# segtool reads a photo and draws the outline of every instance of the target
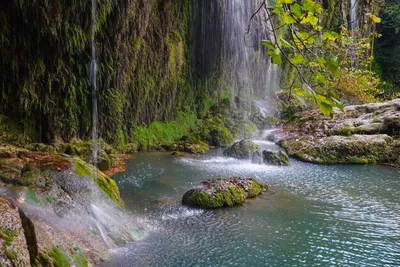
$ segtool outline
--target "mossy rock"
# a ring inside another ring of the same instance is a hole
[[[87,163],[79,158],[73,158],[74,166],[76,175],[92,179],[96,184],[105,194],[111,198],[116,205],[120,207],[124,206],[123,200],[121,198],[119,190],[117,185],[115,181],[110,178],[93,166]]]
[[[244,203],[247,198],[252,198],[258,196],[265,190],[266,186],[259,182],[253,178],[247,178],[243,179],[241,178],[233,177],[226,179],[214,179],[203,182],[198,186],[186,192],[182,199],[182,204],[189,206],[206,209],[216,209],[226,207],[230,207]]]
[[[234,143],[233,145],[224,150],[223,154],[226,156],[235,158],[240,159],[250,159],[251,156],[252,158],[253,153],[257,151],[260,147],[255,143],[250,141],[244,140],[242,140],[242,141]]]
[[[364,164],[387,163],[395,163],[398,156],[398,150],[396,147],[396,142],[393,138],[386,135],[354,135],[350,136],[331,136],[311,141],[306,139],[296,140],[289,140],[279,143],[287,149],[288,154],[304,161],[323,164]]]
[[[289,158],[287,154],[285,152],[281,151],[267,150],[262,151],[263,161],[265,164],[283,166],[288,166],[289,164]]]

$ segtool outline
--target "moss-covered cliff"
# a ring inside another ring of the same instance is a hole
[[[25,132],[38,141],[48,142],[60,137],[68,140],[72,137],[86,137],[90,131],[91,111],[88,65],[90,60],[91,20],[90,1],[29,1],[10,0],[0,2],[0,105],[0,112],[21,123]],[[101,136],[111,142],[122,142],[129,139],[134,126],[153,121],[170,119],[174,118],[179,110],[194,107],[195,92],[188,85],[188,62],[189,58],[188,41],[190,10],[190,1],[182,0],[126,0],[120,1],[106,0],[97,2],[96,45],[98,56],[98,75],[100,127]]]

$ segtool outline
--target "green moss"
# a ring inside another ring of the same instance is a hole
[[[207,188],[195,189],[190,190],[183,196],[182,203],[185,205],[208,209],[215,209],[225,207],[230,207],[244,203],[247,198],[252,198],[261,194],[264,190],[264,186],[256,180],[252,178],[248,179],[233,178],[227,179],[218,179],[206,181],[204,186]]]
[[[247,187],[248,191],[248,196],[249,198],[253,198],[259,195],[263,192],[264,188],[264,185],[260,183],[256,180],[254,178],[250,178],[251,182]]]
[[[95,173],[93,169],[87,163],[82,160],[75,160],[74,164],[75,166],[75,172],[78,176],[87,177],[92,177]]]
[[[57,267],[70,267],[72,263],[69,257],[63,248],[58,247],[54,247],[51,251],[49,255],[51,259],[54,266]]]
[[[93,166],[88,164],[79,158],[74,159],[75,172],[78,176],[85,177],[92,179],[103,192],[110,197],[117,206],[122,207],[124,204],[122,199],[121,199],[119,190],[117,185],[115,181],[110,178]]]
[[[7,246],[11,245],[11,244],[14,240],[14,238],[18,236],[18,231],[0,227],[0,239],[2,239],[3,240],[5,245]]]
[[[61,247],[53,247],[53,248],[48,255],[47,260],[51,262],[55,267],[69,267],[73,265],[77,267],[84,267],[88,266],[88,263],[85,254],[79,248],[75,248],[73,251],[71,256],[69,256],[67,252]]]
[[[5,253],[6,258],[8,258],[10,260],[14,260],[18,258],[18,254],[13,250],[6,250]]]
[[[246,192],[243,188],[236,186],[230,186],[229,189],[231,196],[232,201],[232,205],[235,205],[243,203],[246,199],[247,197]]]
[[[37,198],[36,194],[33,190],[29,189],[26,189],[25,192],[25,198],[27,203],[35,205],[40,203],[39,199]]]
[[[336,130],[332,133],[332,135],[349,136],[353,135],[355,132],[354,130],[350,129],[350,127],[346,125],[345,127],[344,125],[344,128]]]
[[[171,144],[186,134],[190,127],[194,125],[197,121],[196,115],[192,113],[186,114],[181,113],[175,121],[161,122],[154,122],[147,126],[140,126],[134,127],[132,139],[138,144],[141,150],[148,150],[153,148],[161,144],[166,145]]]

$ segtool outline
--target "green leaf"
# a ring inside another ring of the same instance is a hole
[[[378,17],[372,14],[369,15],[373,22],[377,23],[381,23],[381,18]]]
[[[281,42],[281,46],[287,48],[295,49],[289,42],[282,38],[280,38]]]
[[[298,18],[300,18],[303,14],[303,10],[302,8],[299,4],[295,3],[295,4],[291,6],[291,10],[294,15]]]
[[[325,32],[322,37],[323,40],[336,41],[336,40],[339,36],[339,34],[333,31],[329,32]]]
[[[281,55],[276,53],[272,53],[271,55],[272,61],[272,63],[278,65],[279,67],[282,63],[282,60]]]
[[[334,76],[339,76],[339,74],[338,70],[339,64],[336,60],[332,59],[325,59],[325,67],[330,71],[331,71]]]
[[[313,78],[316,82],[319,82],[325,84],[327,81],[325,76],[320,72],[316,72]]]
[[[299,54],[291,58],[290,57],[290,61],[293,62],[291,63],[295,65],[304,64],[305,60],[305,58],[300,54]]]
[[[268,40],[265,40],[261,41],[261,44],[265,46],[269,49],[274,50],[275,48],[275,46],[272,41]]]
[[[275,6],[275,7],[272,11],[272,13],[277,14],[281,14],[283,13],[283,9],[282,5],[279,5]]]
[[[297,0],[278,0],[277,3],[280,4],[284,4],[282,3],[287,4],[291,4]]]
[[[334,101],[336,107],[340,108],[342,111],[344,107],[343,106],[341,102],[337,99],[332,97],[331,99]]]
[[[289,25],[297,22],[296,21],[288,12],[285,12],[283,15],[283,20],[285,24]]]
[[[318,99],[320,100],[318,104],[321,111],[325,116],[332,116],[333,112],[333,107],[329,100],[323,99]]]

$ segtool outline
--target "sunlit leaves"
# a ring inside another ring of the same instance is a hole
[[[277,3],[280,4],[291,4],[295,2],[297,0],[278,0]]]
[[[380,18],[373,14],[369,14],[369,16],[372,20],[374,23],[381,23],[381,18]]]
[[[283,15],[283,22],[288,25],[295,23],[296,23],[296,20],[287,12],[286,11]]]
[[[331,32],[326,32],[322,35],[322,39],[324,40],[328,40],[332,42],[336,41],[338,39],[339,35],[339,34],[333,31],[329,31]]]
[[[303,55],[299,54],[291,58],[290,57],[290,61],[293,63],[291,64],[297,65],[304,64],[306,61]]]
[[[281,52],[279,48],[274,46],[276,45],[271,41],[267,40],[268,41],[262,41],[261,44],[268,48],[267,53],[267,55],[271,57],[272,63],[279,66],[280,65],[282,64]]]

